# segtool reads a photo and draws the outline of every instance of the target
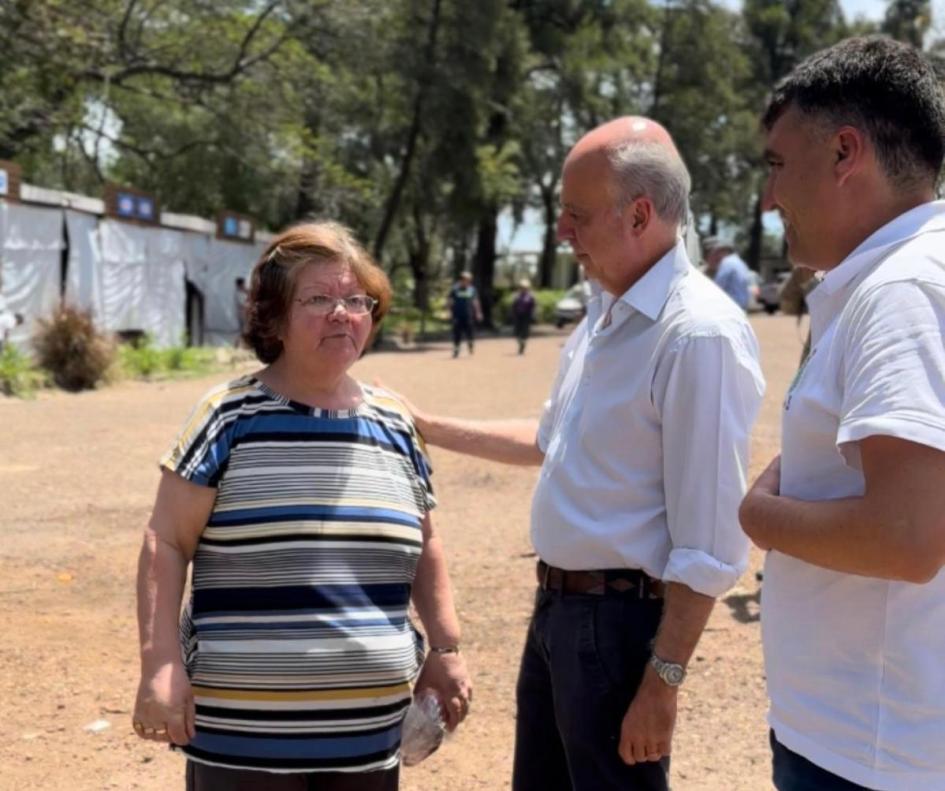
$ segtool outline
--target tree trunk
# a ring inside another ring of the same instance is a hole
[[[493,204],[484,208],[479,221],[475,259],[474,279],[479,296],[483,314],[483,325],[489,329],[495,329],[492,317],[492,311],[494,299],[493,284],[495,268],[497,221],[499,211],[497,206]]]
[[[425,68],[419,82],[413,108],[412,118],[399,171],[385,206],[380,226],[373,245],[373,253],[376,260],[381,261],[385,244],[395,217],[398,211],[403,192],[408,180],[417,145],[422,131],[422,121],[426,97],[435,73],[436,43],[440,21],[441,0],[432,0],[432,10],[427,32],[427,40],[424,59]]]
[[[555,202],[555,193],[554,184],[548,186],[540,184],[545,223],[543,239],[543,246],[538,271],[538,287],[544,289],[552,287],[557,251],[557,206]]]
[[[750,269],[756,271],[760,271],[760,266],[762,250],[763,230],[762,218],[761,195],[759,194],[756,199],[753,215],[752,225],[750,230],[749,241],[749,245],[747,253],[747,263]]]

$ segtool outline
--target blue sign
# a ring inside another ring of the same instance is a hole
[[[8,174],[6,170],[0,168],[0,195],[4,195],[8,194],[9,188],[9,183]]]
[[[231,237],[235,237],[239,235],[239,222],[237,217],[229,215],[224,218],[223,227],[223,232],[225,236]]]
[[[116,202],[116,211],[118,216],[128,218],[135,218],[136,214],[135,209],[135,196],[129,193],[118,192]]]
[[[148,197],[139,197],[137,201],[137,215],[140,220],[153,221],[155,218],[155,209],[153,200]]]

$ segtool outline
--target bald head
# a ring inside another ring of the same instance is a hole
[[[678,156],[674,142],[666,129],[656,121],[640,116],[625,116],[608,122],[590,131],[581,138],[571,151],[568,158],[579,157],[589,154],[605,154],[612,149],[631,143],[663,146],[669,151]]]
[[[607,122],[584,135],[572,149],[565,162],[565,167],[591,162],[609,171],[612,196],[616,205],[622,207],[644,195],[650,199],[657,214],[663,220],[676,225],[682,224],[688,218],[688,202],[691,183],[688,172],[668,131],[659,123],[641,116],[626,116]]]

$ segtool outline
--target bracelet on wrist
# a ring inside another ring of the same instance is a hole
[[[430,652],[438,654],[460,654],[460,648],[458,644],[453,645],[439,646],[429,646]]]

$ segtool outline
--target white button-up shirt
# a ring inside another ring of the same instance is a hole
[[[771,709],[768,719],[781,743],[818,765],[859,785],[889,791],[945,791],[945,572],[923,585],[839,573],[772,551],[767,556],[762,605],[763,638]],[[872,435],[895,436],[945,451],[945,201],[915,207],[875,232],[824,278],[807,298],[811,313],[812,351],[784,399],[780,494],[810,502],[863,495],[865,485],[857,442]]]
[[[684,584],[709,596],[718,596],[733,585],[747,566],[747,541],[738,524],[737,511],[746,483],[749,434],[764,391],[756,339],[742,311],[706,277],[693,268],[680,242],[619,298],[600,291],[588,304],[588,314],[565,344],[557,379],[541,420],[537,441],[545,456],[532,505],[531,536],[539,556],[551,565],[571,570],[643,568],[651,577]]]

